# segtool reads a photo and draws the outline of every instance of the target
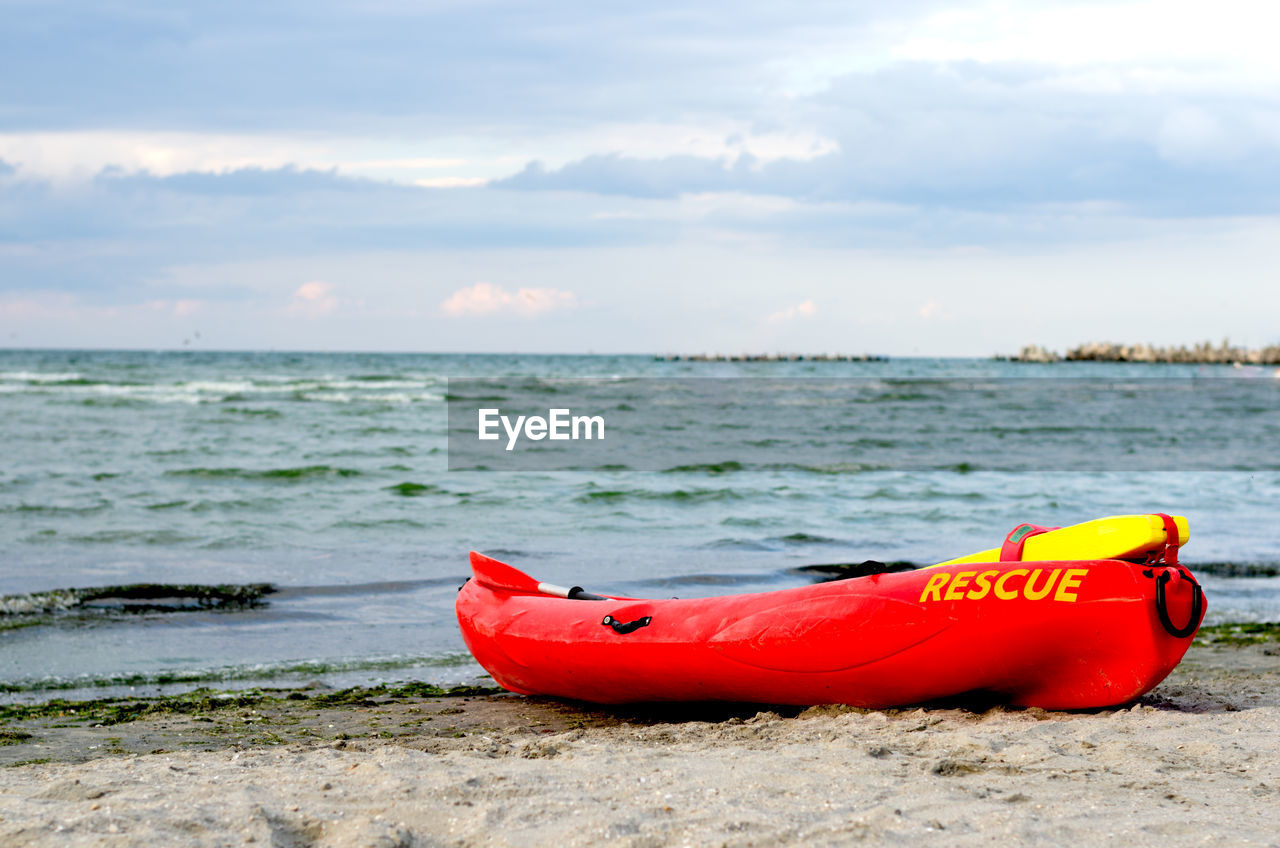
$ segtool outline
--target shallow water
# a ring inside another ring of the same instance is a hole
[[[453,593],[467,574],[466,552],[480,549],[552,581],[624,593],[702,595],[780,588],[810,579],[791,569],[811,563],[904,560],[923,564],[995,545],[1020,521],[1060,526],[1110,514],[1160,510],[1188,515],[1193,535],[1187,562],[1245,564],[1275,575],[1280,556],[1273,520],[1280,512],[1280,469],[1264,463],[1243,463],[1224,471],[960,471],[923,468],[870,471],[789,463],[786,439],[779,440],[776,468],[749,467],[731,455],[692,471],[463,472],[447,470],[445,397],[448,377],[532,376],[873,378],[893,384],[884,402],[902,403],[901,380],[960,378],[1214,379],[1215,397],[1178,436],[1183,456],[1207,455],[1224,436],[1267,438],[1277,425],[1274,406],[1257,405],[1258,387],[1230,368],[1073,363],[1040,366],[977,360],[899,360],[881,363],[672,363],[641,356],[593,357],[0,351],[0,537],[5,543],[0,588],[0,684],[15,698],[68,686],[85,688],[413,679],[456,683],[480,673],[465,653],[452,612]],[[96,608],[44,609],[34,592],[135,584],[271,584],[278,589],[256,605],[166,612],[99,603]],[[1229,577],[1216,565],[1206,579],[1211,620],[1280,620],[1280,576]],[[945,431],[956,424],[956,410],[926,400],[912,406],[913,425]],[[1186,421],[1186,402],[1171,395],[1164,416]]]

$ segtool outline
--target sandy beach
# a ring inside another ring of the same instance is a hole
[[[316,689],[210,703],[187,713],[163,713],[101,727],[68,715],[8,722],[0,772],[0,845],[580,845],[919,843],[958,845],[1006,843],[1172,845],[1280,845],[1280,648],[1268,640],[1258,644],[1197,644],[1173,675],[1150,695],[1122,709],[1067,713],[968,706],[879,711],[827,707],[780,711],[715,706],[603,711],[574,704],[497,694],[438,697],[337,695]]]

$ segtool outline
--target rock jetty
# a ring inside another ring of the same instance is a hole
[[[1162,347],[1146,344],[1125,345],[1107,342],[1090,342],[1071,349],[1063,356],[1038,345],[1026,345],[1016,356],[996,358],[1012,361],[1040,363],[1063,361],[1144,362],[1151,363],[1280,365],[1280,344],[1254,349],[1231,346],[1225,339],[1218,347],[1206,341],[1194,346]]]
[[[889,360],[887,356],[867,354],[860,355],[838,354],[739,354],[733,355],[705,354],[656,354],[654,359],[658,361],[678,362],[682,361],[689,362],[884,362]]]
[[[1062,360],[1062,356],[1039,345],[1025,345],[1017,355],[1012,357],[996,356],[997,359],[1023,362],[1042,363],[1056,362]]]

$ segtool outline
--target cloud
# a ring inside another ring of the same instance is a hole
[[[495,186],[522,191],[565,191],[640,198],[675,198],[710,192],[780,196],[807,203],[889,203],[921,208],[1016,213],[1054,204],[1109,204],[1138,215],[1179,216],[1280,213],[1280,97],[1222,99],[1194,92],[1093,91],[1073,88],[1061,68],[1045,65],[994,65],[962,62],[950,64],[898,63],[871,73],[847,74],[810,99],[811,121],[835,146],[818,156],[759,161],[746,154],[736,157],[667,156],[649,159],[599,153],[552,168],[535,161]]]
[[[457,290],[440,304],[441,312],[452,317],[511,313],[529,317],[556,310],[574,309],[577,305],[577,297],[573,292],[554,288],[521,288],[514,293],[486,282],[478,282],[473,286]]]
[[[146,172],[129,173],[117,168],[103,169],[95,179],[114,191],[142,189],[182,194],[239,196],[296,195],[318,191],[396,191],[393,187],[365,179],[340,176],[335,169],[323,171],[288,165],[274,169],[251,167],[221,172],[186,172],[156,177]]]
[[[333,132],[293,135],[278,131],[254,133],[211,130],[199,132],[140,128],[107,130],[89,129],[53,131],[0,131],[0,158],[19,168],[24,175],[67,183],[105,172],[119,175],[142,174],[157,177],[204,175],[281,171],[312,172],[410,185],[420,180],[476,183],[511,174],[514,161],[493,154],[471,155],[479,146],[471,139],[426,141],[394,135],[372,138]],[[421,156],[424,146],[443,155]],[[465,159],[457,154],[463,150],[469,154]]]
[[[486,185],[489,181],[485,178],[473,177],[435,177],[431,178],[421,178],[413,180],[414,185],[423,188],[435,188],[440,189],[477,187]]]
[[[816,308],[813,300],[808,299],[783,310],[773,313],[766,318],[766,323],[773,324],[787,323],[799,318],[810,318],[816,314]]]
[[[716,0],[693,9],[674,3],[626,3],[584,13],[573,0],[550,0],[534,8],[514,0],[479,3],[321,3],[281,0],[267,16],[250,0],[122,6],[71,0],[60,4],[8,3],[0,40],[0,96],[8,128],[151,127],[257,130],[363,126],[375,137],[392,130],[446,134],[511,131],[519,136],[547,122],[580,125],[644,114],[663,120],[728,110],[752,120],[761,114],[760,87],[773,88],[770,74],[813,76],[805,68],[866,46],[870,24],[907,16],[935,2],[904,2],[883,5],[824,2],[802,17],[765,0]]]
[[[31,294],[11,294],[0,298],[0,317],[22,321],[51,318],[63,318],[77,304],[71,295],[48,295],[41,293]]]
[[[100,298],[198,297],[215,300],[240,297],[243,293],[237,280],[218,280],[198,294],[154,291],[172,267],[304,255],[337,255],[375,251],[473,250],[532,247],[550,250],[672,241],[679,232],[680,222],[655,214],[640,201],[613,201],[610,208],[637,213],[611,220],[593,220],[601,199],[588,196],[573,198],[481,188],[437,189],[395,185],[299,168],[247,169],[222,173],[187,173],[165,176],[109,170],[85,181],[62,183],[18,171],[0,179],[0,291],[39,289],[81,291]]]
[[[333,313],[339,307],[339,300],[333,293],[336,287],[331,283],[320,281],[311,281],[301,284],[294,292],[288,310],[290,314],[313,318],[319,317]]]
[[[1187,62],[1201,65],[1203,71],[1234,65],[1242,72],[1271,73],[1278,67],[1270,34],[1280,21],[1272,8],[1258,6],[1250,0],[1219,0],[1211,17],[1197,3],[1165,0],[1128,0],[1116,3],[1083,3],[957,4],[916,21],[909,36],[893,50],[896,56],[928,61],[980,60],[985,62],[1050,61],[1062,65],[1116,64],[1158,66]]]
[[[518,190],[566,190],[649,198],[672,198],[684,194],[728,190],[750,181],[743,179],[754,161],[746,154],[733,161],[687,156],[672,156],[654,160],[644,160],[613,154],[591,156],[550,171],[540,162],[529,163],[522,171],[508,178],[494,182],[494,187]]]
[[[193,315],[201,311],[205,305],[203,301],[195,299],[180,299],[173,304],[172,311],[175,316],[182,317]]]
[[[1176,165],[1191,166],[1222,161],[1240,155],[1252,134],[1241,128],[1226,129],[1221,119],[1203,108],[1192,106],[1185,106],[1174,109],[1166,115],[1160,125],[1157,135],[1157,148],[1162,158]]]

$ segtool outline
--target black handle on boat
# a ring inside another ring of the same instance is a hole
[[[1184,574],[1184,579],[1188,579],[1191,583],[1193,592],[1190,616],[1186,625],[1181,628],[1175,627],[1169,615],[1165,590],[1165,586],[1172,578],[1171,573],[1166,570],[1157,577],[1155,599],[1157,613],[1161,623],[1169,634],[1175,638],[1184,638],[1191,635],[1198,627],[1203,610],[1204,595],[1203,591],[1197,581]]]
[[[649,625],[652,620],[652,616],[646,616],[627,623],[619,621],[610,615],[606,615],[602,621],[602,625],[611,627],[617,633],[621,635],[629,634],[641,628]]]

